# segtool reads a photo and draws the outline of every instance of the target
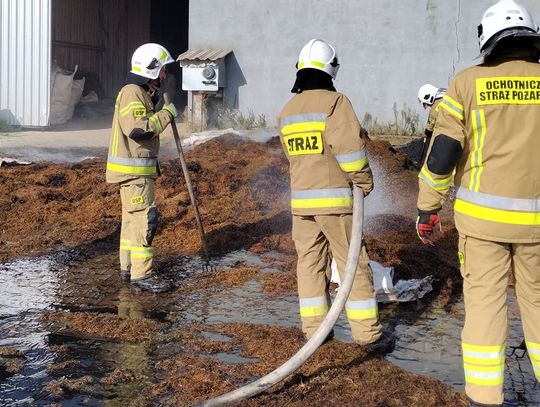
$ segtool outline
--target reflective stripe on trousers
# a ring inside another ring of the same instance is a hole
[[[535,343],[528,341],[526,341],[527,350],[529,354],[529,355],[536,379],[540,382],[540,345],[539,343]]]
[[[463,361],[464,365],[465,379],[467,382],[481,386],[495,386],[502,385],[504,381],[504,370],[505,352],[506,344],[498,346],[481,346],[462,343]]]
[[[346,306],[346,313],[348,318],[354,320],[359,320],[374,319],[378,317],[378,308],[376,298],[371,299],[355,301],[347,301]]]
[[[137,258],[144,259],[148,259],[153,257],[153,251],[152,247],[138,247],[132,246],[131,248],[130,246],[131,258],[133,259]]]
[[[300,314],[302,318],[316,317],[324,316],[328,313],[329,307],[326,297],[322,296],[321,297],[301,298],[299,300],[300,310]]]

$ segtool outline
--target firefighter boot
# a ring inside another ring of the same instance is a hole
[[[151,293],[160,293],[169,291],[173,289],[171,282],[155,275],[150,275],[150,276],[135,280],[131,280],[131,284],[135,289],[140,290],[147,291]]]
[[[372,355],[384,355],[390,353],[392,353],[395,347],[396,340],[396,336],[392,333],[388,331],[383,331],[382,335],[374,342],[362,346],[363,349],[368,353]]]
[[[130,275],[131,277],[130,271],[130,267],[129,265],[127,270],[120,270],[120,277],[121,281],[125,283],[126,282],[130,282]]]

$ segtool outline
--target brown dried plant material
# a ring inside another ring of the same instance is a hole
[[[387,141],[381,140],[370,140],[367,144],[367,152],[370,159],[379,163],[385,168],[386,172],[391,174],[402,173],[404,170],[413,169],[412,163],[404,153],[393,148]]]
[[[100,383],[106,385],[110,386],[125,383],[133,382],[137,379],[137,375],[129,369],[118,368],[108,374],[100,380]]]
[[[47,367],[47,373],[52,375],[56,375],[67,372],[79,366],[80,366],[80,361],[76,360],[68,360],[66,361],[50,364]]]
[[[26,359],[24,352],[18,350],[10,347],[0,347],[0,380],[11,376],[20,372],[24,369],[25,364],[24,360]]]
[[[262,289],[265,295],[269,297],[277,297],[285,295],[291,294],[297,291],[297,280],[296,275],[290,272],[286,272],[282,272],[270,273],[266,273],[262,275],[263,283]]]
[[[205,272],[198,276],[197,281],[194,287],[195,289],[205,288],[220,287],[231,288],[243,286],[248,281],[254,278],[259,272],[258,268],[242,265],[238,265],[230,269],[213,272]]]
[[[23,358],[25,357],[24,352],[18,350],[10,347],[0,347],[0,357],[7,358]]]
[[[41,320],[45,323],[50,324],[53,328],[57,327],[79,335],[85,337],[114,340],[130,342],[140,342],[149,340],[152,336],[162,328],[162,324],[155,321],[142,319],[132,319],[124,318],[111,314],[84,312],[62,312],[58,313],[43,314]]]
[[[465,406],[465,398],[450,387],[434,380],[403,371],[382,359],[367,356],[358,345],[332,341],[321,347],[307,363],[291,376],[268,392],[249,400],[237,403],[237,405],[262,406],[274,405],[313,406],[343,405],[350,406]],[[251,359],[253,363],[227,364],[211,358],[183,354],[175,358],[161,361],[156,364],[161,376],[159,384],[151,386],[134,405],[153,405],[157,399],[165,406],[188,405],[220,395],[266,374],[291,357],[305,342],[299,329],[247,324],[221,324],[207,326],[197,325],[192,327],[196,331],[202,329],[227,335],[232,338],[233,347],[230,351]]]
[[[166,375],[160,384],[160,388],[164,383],[172,394],[164,404],[170,406],[191,404],[201,399],[201,395],[216,395],[235,389],[235,383],[246,380],[250,378],[246,372],[243,365],[228,365],[218,361],[209,357],[195,357],[186,355],[182,355],[172,361],[170,360],[156,363],[156,368]]]
[[[58,400],[63,398],[67,395],[75,393],[81,394],[91,394],[93,390],[92,386],[94,382],[93,378],[89,376],[85,376],[78,379],[68,379],[66,378],[58,380],[54,380],[46,384],[42,390],[46,394],[53,398]]]
[[[274,250],[284,255],[285,259],[278,272],[267,273],[250,266],[240,265],[228,271],[198,275],[169,296],[159,298],[154,305],[166,307],[186,288],[219,290],[224,287],[238,287],[253,279],[259,279],[267,296],[291,295],[296,291],[295,265],[296,259],[291,233],[289,177],[288,165],[277,138],[261,145],[232,136],[224,136],[196,147],[186,154],[211,254],[215,256],[239,249],[247,249],[259,254]],[[101,243],[110,250],[117,250],[120,221],[120,201],[117,186],[104,183],[104,160],[91,160],[75,165],[42,164],[1,168],[0,180],[0,263],[19,257],[46,253],[61,247],[75,247],[90,254]],[[179,347],[182,351],[174,357],[159,362],[157,382],[130,404],[135,406],[152,405],[158,401],[167,405],[185,405],[225,392],[268,372],[296,352],[303,343],[302,333],[297,329],[244,324],[225,324],[216,326],[177,328],[163,341],[149,342],[160,346]],[[463,397],[441,382],[406,372],[380,359],[369,359],[354,345],[332,341],[322,347],[301,370],[268,394],[240,403],[240,405],[345,406],[463,406]],[[368,143],[369,162],[385,170],[385,178],[374,182],[384,183],[388,194],[387,200],[400,200],[399,214],[386,214],[370,220],[370,234],[366,238],[371,259],[395,266],[395,278],[418,278],[431,273],[431,268],[436,264],[437,276],[433,297],[440,296],[444,302],[459,293],[459,275],[455,254],[457,238],[449,209],[442,212],[444,232],[433,249],[421,245],[414,232],[414,219],[418,171],[410,171],[407,156],[394,151],[387,142],[373,140]],[[161,218],[154,244],[157,262],[164,262],[201,251],[200,238],[178,160],[162,163],[162,175],[157,182],[157,203]],[[160,336],[161,324],[146,320],[127,320],[111,314],[83,313],[56,313],[44,315],[44,321],[81,336],[119,341],[146,341]],[[254,360],[250,363],[227,364],[210,357],[215,352],[231,352]],[[205,330],[230,336],[231,341],[209,341],[202,334]],[[53,394],[62,394],[74,386],[57,380],[50,389]],[[116,378],[129,377],[129,372],[120,372],[110,376],[111,382]]]
[[[294,250],[290,236],[288,165],[279,147],[247,141],[235,136],[224,136],[195,147],[186,155],[206,234],[211,255],[222,254],[236,249],[253,247],[288,251]],[[120,200],[117,186],[104,181],[105,162],[95,159],[72,165],[42,164],[2,168],[0,172],[0,210],[4,216],[0,217],[0,263],[16,257],[35,255],[50,251],[60,246],[74,247],[105,239],[116,245],[120,223]],[[186,254],[200,252],[201,246],[194,215],[178,160],[162,163],[162,176],[157,180],[156,197],[161,219],[154,245],[157,255],[167,259],[177,257],[179,253]]]
[[[169,332],[156,335],[152,340],[152,344],[156,346],[160,346],[164,344],[173,344],[184,353],[195,354],[213,354],[221,352],[228,352],[234,349],[237,344],[230,340],[212,340],[205,338],[203,333],[207,330],[207,326],[203,324],[183,324],[181,329],[173,330]],[[209,332],[214,332],[211,328]]]
[[[64,354],[68,352],[69,352],[69,346],[65,344],[61,344],[63,345],[53,345],[49,346],[49,351],[59,354]]]
[[[0,380],[11,376],[20,372],[24,369],[24,362],[18,359],[13,359],[9,358],[5,359],[0,357]]]

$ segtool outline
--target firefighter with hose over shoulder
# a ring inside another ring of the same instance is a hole
[[[362,129],[349,99],[343,94],[336,91],[333,83],[339,68],[337,55],[333,47],[324,40],[312,39],[304,46],[298,57],[296,79],[292,91],[295,95],[284,107],[279,117],[282,145],[290,164],[292,228],[292,235],[298,256],[297,277],[302,329],[307,340],[311,337],[324,319],[330,306],[329,287],[329,257],[334,256],[342,281],[350,242],[353,206],[352,186],[356,184],[367,196],[374,186],[366,152],[364,139],[360,136]],[[378,310],[366,248],[362,247],[354,282],[345,308],[354,341],[372,353],[387,353],[393,350],[396,338],[389,332],[384,332],[378,318]]]
[[[232,403],[258,394],[270,388],[302,366],[324,341],[332,338],[332,329],[342,310],[346,307],[353,337],[370,354],[384,354],[394,350],[395,336],[383,330],[378,320],[378,313],[366,251],[362,244],[363,197],[371,191],[373,185],[361,135],[362,130],[349,101],[343,94],[336,92],[333,84],[339,65],[334,48],[323,40],[313,39],[302,49],[297,65],[297,78],[292,92],[297,93],[285,107],[279,117],[283,148],[290,162],[293,222],[293,235],[298,255],[298,283],[302,328],[307,340],[300,350],[286,362],[263,377],[223,395],[201,402],[198,406],[213,407]],[[330,250],[343,270],[341,275],[342,283],[331,307],[329,306]]]
[[[128,281],[138,289],[156,293],[167,291],[172,288],[171,284],[154,273],[152,241],[157,228],[158,214],[156,205],[154,184],[159,172],[159,168],[157,159],[160,145],[159,135],[178,116],[174,104],[166,104],[157,113],[154,108],[158,101],[156,92],[166,75],[166,65],[174,62],[169,52],[159,44],[147,43],[136,49],[132,56],[131,70],[126,79],[126,84],[120,91],[116,99],[107,163],[106,182],[119,184],[122,207],[122,219],[120,239],[120,272],[122,280]]]
[[[457,190],[454,206],[455,224],[459,233],[458,254],[463,282],[465,321],[462,333],[462,350],[465,379],[465,391],[471,406],[502,406],[507,334],[508,330],[507,294],[510,274],[515,276],[515,290],[521,315],[526,346],[536,379],[540,381],[540,163],[538,156],[540,149],[540,29],[527,9],[512,0],[501,0],[486,10],[478,28],[480,50],[483,63],[459,72],[451,82],[440,106],[439,113],[427,159],[419,175],[417,232],[424,243],[433,244],[432,233],[439,221],[438,213],[452,183],[452,177]]]

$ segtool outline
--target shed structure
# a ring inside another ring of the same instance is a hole
[[[12,125],[33,126],[48,126],[51,86],[51,70],[54,65],[71,71],[78,65],[77,75],[86,77],[85,93],[91,90],[95,91],[101,99],[112,99],[123,84],[130,64],[131,53],[144,42],[158,42],[168,48],[172,55],[177,55],[187,49],[188,13],[188,0],[171,1],[165,8],[159,0],[0,0],[0,119]],[[172,74],[179,75],[179,70],[173,67]]]

